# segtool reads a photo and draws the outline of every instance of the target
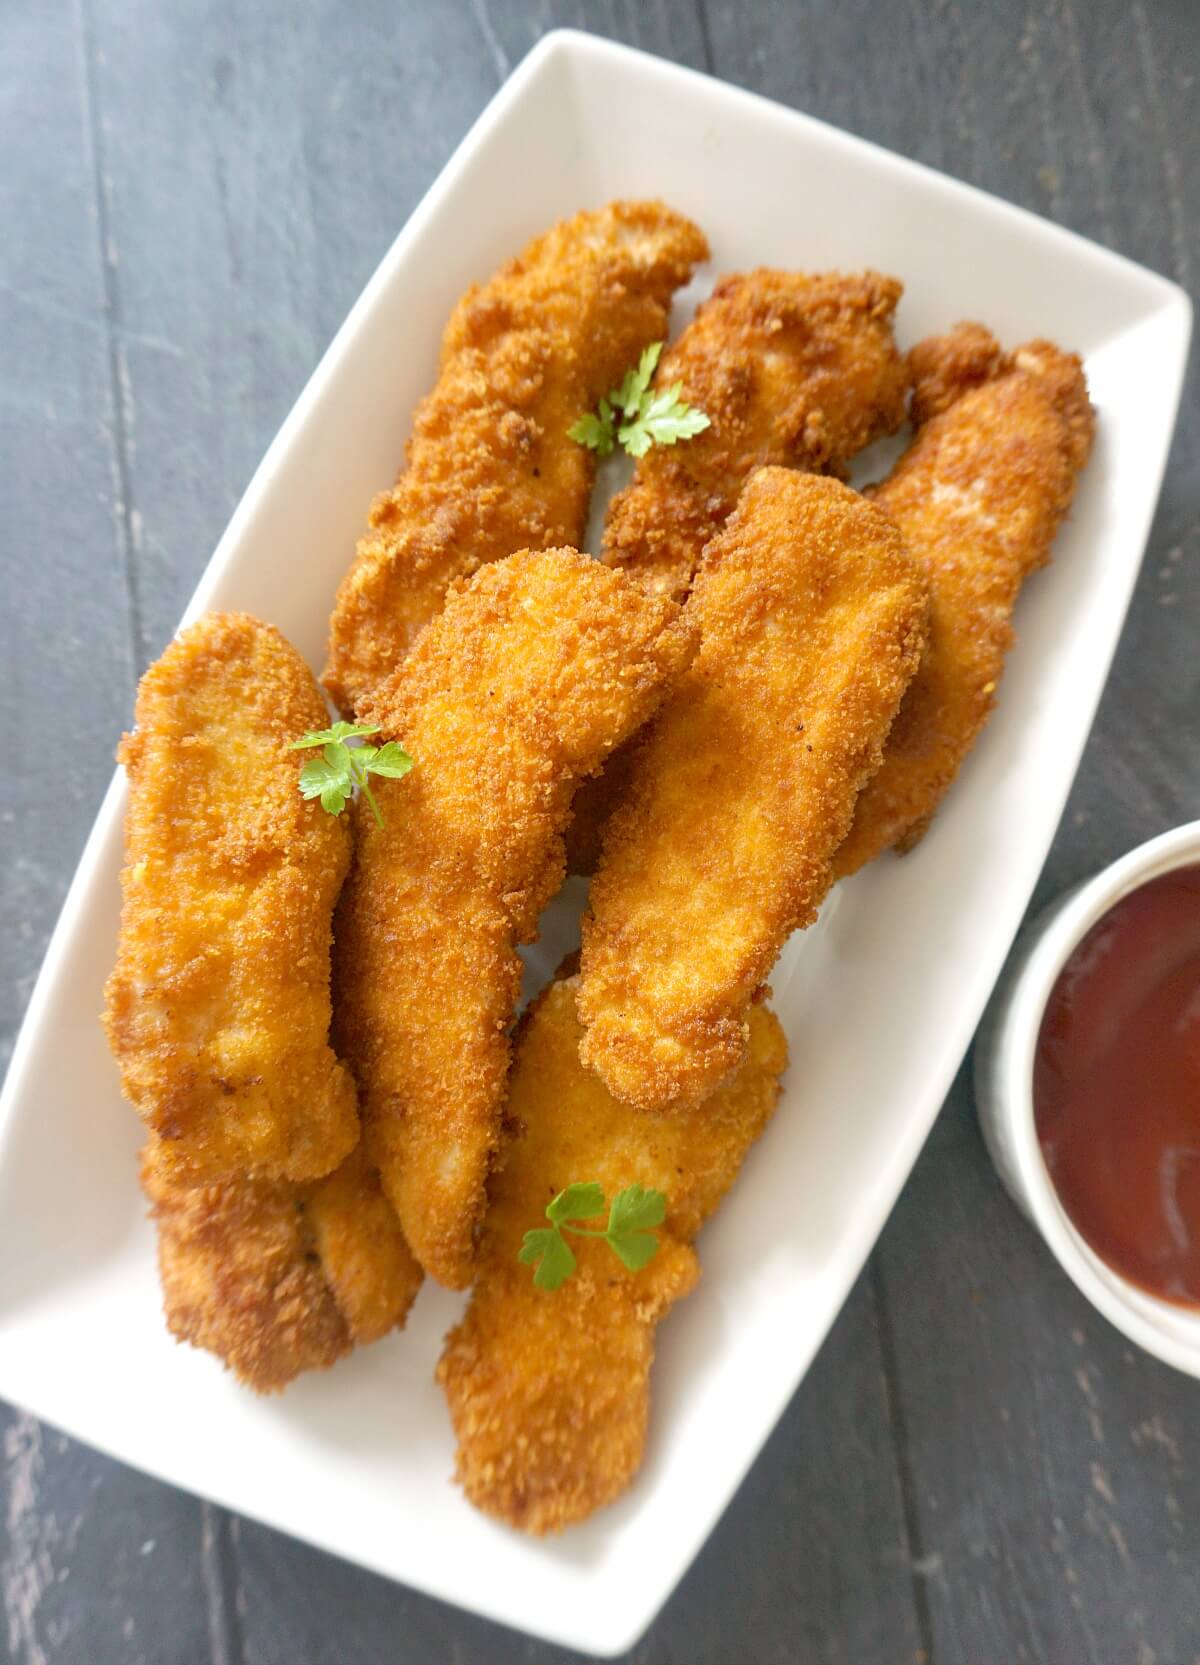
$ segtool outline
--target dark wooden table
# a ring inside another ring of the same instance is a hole
[[[374,265],[481,107],[538,36],[556,23],[592,28],[748,86],[1021,203],[1189,284],[1200,266],[1200,175],[1195,162],[1200,11],[1190,0],[807,0],[369,0],[3,0],[0,4],[0,654],[5,745],[0,912],[2,1064],[102,790],[140,671],[160,652],[258,459]],[[1076,1294],[1000,1190],[982,1149],[965,1068],[903,1198],[824,1350],[741,1492],[635,1659],[642,1664],[845,1660],[853,1665],[1191,1665],[1200,1659],[1200,1387],[1132,1351]],[[548,1665],[567,1656],[420,1597],[142,1477],[0,1406],[4,1451],[0,1540],[1,1648],[22,1665],[443,1665]],[[1038,892],[1043,901],[1138,841],[1200,812],[1200,391],[1193,373],[1140,585],[1092,741]]]

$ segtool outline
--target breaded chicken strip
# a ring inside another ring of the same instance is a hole
[[[567,429],[621,378],[647,344],[664,338],[672,295],[709,251],[699,228],[658,202],[617,202],[555,225],[485,283],[466,291],[444,334],[438,383],[416,410],[405,466],[395,486],[376,500],[354,564],[338,591],[324,681],[343,711],[358,711],[412,645],[421,628],[439,611],[449,582],[515,550],[581,544],[595,471],[595,456],[567,436]]]
[[[385,827],[359,812],[355,863],[339,908],[336,936],[336,1034],[361,1086],[368,1146],[416,1256],[428,1273],[453,1288],[468,1283],[489,1168],[496,1150],[520,964],[513,942],[532,940],[540,911],[562,881],[562,835],[576,783],[650,714],[692,647],[671,602],[645,597],[618,574],[570,550],[511,555],[452,589],[447,604],[368,712],[388,737],[401,741],[415,761],[409,777],[376,788]]]
[[[262,1393],[279,1390],[304,1370],[328,1368],[357,1344],[366,1344],[403,1325],[421,1282],[421,1273],[408,1250],[396,1217],[360,1147],[329,1177],[301,1187],[284,1181],[235,1179],[198,1187],[183,1185],[162,1166],[162,1141],[152,1141],[142,1152],[142,1181],[157,1225],[159,1262],[167,1325],[176,1338],[214,1353],[246,1384]]]
[[[278,631],[245,614],[209,614],[177,638],[142,679],[136,703],[136,729],[118,749],[129,779],[123,907],[117,964],[107,984],[105,1023],[126,1096],[161,1142],[160,1164],[186,1181],[200,1182],[242,1174],[302,1180],[330,1173],[355,1144],[359,1129],[353,1080],[329,1047],[331,914],[349,862],[350,827],[299,795],[300,758],[288,744],[329,717],[309,668]]]
[[[771,467],[753,474],[727,527],[710,545],[686,610],[700,630],[700,648],[636,750],[627,794],[608,821],[583,933],[580,1015],[586,1029],[581,1058],[620,1099],[650,1110],[702,1100],[745,1055],[748,1005],[791,931],[811,923],[831,882],[833,854],[847,833],[859,790],[872,773],[925,641],[926,585],[887,516],[839,482]]]
[[[621,1494],[641,1464],[649,1407],[649,1378],[658,1323],[674,1302],[691,1291],[700,1269],[691,1242],[737,1176],[744,1157],[773,1114],[788,1052],[776,1017],[761,1003],[750,1009],[748,1056],[737,1074],[700,1108],[652,1118],[619,1103],[581,1066],[573,980],[554,983],[537,999],[518,1036],[507,1114],[522,1129],[494,1182],[476,1285],[465,1317],[448,1336],[438,1369],[458,1440],[457,1476],[472,1504],[526,1532],[549,1533],[583,1519]],[[544,1224],[544,1208],[561,1189],[583,1181],[599,1181],[608,1200],[633,1182],[664,1191],[669,1204],[656,1257],[640,1271],[629,1272],[603,1243],[570,1237],[578,1268],[556,1291],[540,1290],[517,1258],[525,1231]]]
[[[848,460],[865,446],[897,430],[904,420],[908,373],[892,335],[892,318],[903,288],[896,280],[874,273],[817,275],[760,269],[723,279],[660,363],[655,385],[682,384],[684,398],[710,416],[711,428],[683,445],[653,448],[638,462],[632,483],[614,498],[607,516],[602,557],[650,591],[685,600],[706,543],[724,526],[750,473],[770,463],[809,472],[841,474]],[[591,873],[598,859],[601,824],[624,792],[633,742],[616,755],[602,775],[580,787],[568,836],[568,860],[573,872]]]
[[[1048,561],[1053,538],[1070,505],[1080,472],[1089,457],[1095,425],[1080,359],[1039,340],[1006,355],[980,325],[965,324],[913,349],[914,417],[921,424],[916,438],[887,480],[871,495],[898,526],[909,550],[928,572],[932,596],[929,643],[887,743],[883,764],[859,800],[851,833],[835,859],[838,877],[852,873],[891,845],[905,851],[919,840],[989,715],[1007,652],[1013,643],[1012,612],[1025,577]]]
[[[603,560],[622,568],[644,588],[682,602],[689,591],[705,545],[722,529],[751,473],[760,466],[781,465],[809,472],[839,474],[855,452],[898,429],[904,420],[909,375],[893,340],[892,321],[903,285],[876,272],[809,274],[760,269],[723,279],[662,360],[654,381],[662,388],[680,381],[685,400],[710,416],[711,428],[682,445],[652,448],[638,463],[631,484],[610,503],[604,534]]]

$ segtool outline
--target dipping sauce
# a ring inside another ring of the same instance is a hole
[[[1200,1306],[1200,867],[1192,866],[1151,881],[1116,904],[1079,944],[1061,973],[1047,1005],[1037,1044],[1033,1082],[1036,1129],[1051,1177],[1069,1217],[1088,1244],[1113,1270],[1152,1294],[1187,1306]]]

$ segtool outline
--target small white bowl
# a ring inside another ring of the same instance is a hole
[[[1200,820],[1182,826],[1145,843],[1052,904],[1020,933],[977,1035],[974,1059],[975,1090],[982,1131],[994,1163],[1010,1194],[1041,1233],[1068,1276],[1106,1318],[1140,1347],[1180,1370],[1200,1378],[1200,1314],[1149,1295],[1119,1275],[1092,1250],[1072,1224],[1056,1192],[1036,1134],[1033,1101],[1033,1069],[1036,1044],[1048,999],[1069,956],[1089,930],[1123,897],[1165,872],[1200,863]]]

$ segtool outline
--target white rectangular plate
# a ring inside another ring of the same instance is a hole
[[[617,196],[661,196],[705,227],[717,272],[767,264],[804,268],[876,266],[905,280],[899,327],[904,344],[964,317],[984,319],[1009,344],[1044,334],[1082,351],[1100,417],[1098,447],[1050,570],[1030,584],[999,710],[924,844],[904,862],[884,858],[833,897],[819,926],[789,948],[773,981],[794,1064],[779,1116],[701,1246],[706,1278],[663,1329],[645,1471],[621,1503],[557,1541],[531,1542],[474,1514],[450,1482],[454,1444],[432,1367],[458,1302],[427,1287],[406,1332],[266,1402],[237,1387],[212,1358],[172,1344],[160,1320],[152,1240],[134,1178],[137,1120],[123,1103],[96,1019],[116,937],[123,784],[114,781],[75,878],[21,1034],[0,1112],[0,1394],[130,1464],[416,1587],[581,1650],[615,1654],[638,1638],[699,1548],[802,1377],[866,1257],[934,1119],[1010,943],[1051,840],[1103,684],[1151,521],[1177,402],[1191,318],[1185,296],[1168,282],[1005,204],[755,97],[584,35],[548,35],[490,105],[385,258],[269,451],[215,555],[189,610],[241,607],[273,621],[319,665],[330,603],[375,491],[392,478],[413,404],[432,382],[439,333],[454,297],[557,218]]]

